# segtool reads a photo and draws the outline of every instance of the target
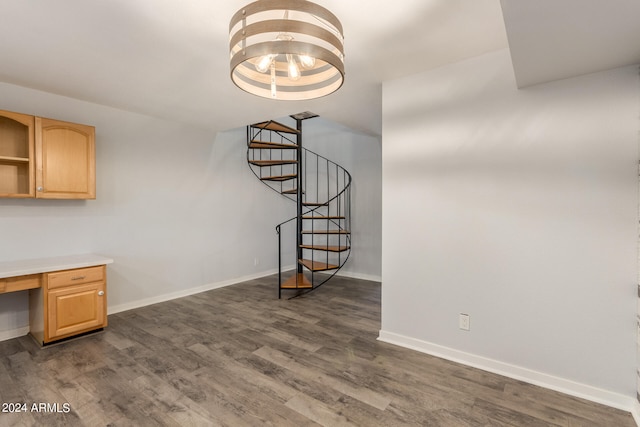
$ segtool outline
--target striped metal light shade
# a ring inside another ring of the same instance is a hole
[[[282,100],[305,100],[325,96],[339,89],[344,81],[344,49],[342,25],[335,15],[328,10],[314,3],[304,0],[258,0],[239,10],[232,18],[229,25],[230,43],[230,64],[232,81],[242,90],[261,97]]]

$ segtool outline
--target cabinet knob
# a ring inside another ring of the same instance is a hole
[[[44,190],[42,186],[38,186],[37,189],[38,192],[42,192]]]
[[[103,296],[104,295],[104,291],[99,291],[98,294],[98,296]]]

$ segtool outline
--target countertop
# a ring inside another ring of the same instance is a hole
[[[4,278],[49,272],[63,270],[104,265],[113,263],[113,259],[95,254],[81,254],[75,255],[20,260],[4,262],[0,262],[0,278]]]

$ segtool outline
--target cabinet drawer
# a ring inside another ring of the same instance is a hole
[[[33,289],[41,287],[42,279],[42,274],[32,274],[34,275],[29,275],[13,277],[8,278],[0,279],[0,293],[8,292],[12,292],[30,289]]]
[[[102,281],[105,279],[104,266],[96,266],[98,267],[93,267],[78,269],[49,273],[47,274],[47,278],[48,289],[52,289],[72,285],[76,285],[93,282]]]

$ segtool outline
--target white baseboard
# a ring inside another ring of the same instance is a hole
[[[5,331],[0,332],[0,341],[3,341],[11,339],[20,337],[28,334],[30,329],[28,325],[23,327],[11,330]]]
[[[632,408],[631,413],[635,422],[638,427],[640,427],[640,403],[636,400]]]
[[[340,277],[344,277],[357,279],[376,282],[380,283],[382,281],[382,277],[378,276],[360,273],[354,272],[346,272],[340,269],[335,275]],[[292,266],[283,267],[282,271],[287,272],[295,269],[297,267],[294,265],[290,265]],[[330,272],[318,272],[314,274],[318,275],[329,275],[332,273]],[[308,269],[304,271],[308,274]],[[274,272],[277,273],[277,271]]]
[[[228,280],[204,285],[192,288],[155,296],[114,306],[108,307],[108,314],[113,314],[125,311],[175,299],[232,285],[246,281],[256,279],[278,273],[276,268],[271,270]],[[341,272],[337,275],[353,278],[381,282],[381,277],[374,276],[356,273],[343,273]],[[296,269],[295,265],[282,266],[282,272],[288,272]]]
[[[232,285],[246,281],[252,280],[267,276],[278,272],[276,269],[253,274],[246,276],[231,279],[182,290],[165,294],[155,296],[113,306],[108,306],[108,314],[113,314],[125,311],[171,300],[196,294]]]
[[[373,275],[357,273],[355,272],[351,272],[339,271],[335,276],[339,276],[351,278],[363,280],[377,282],[379,283],[382,282],[382,277]]]
[[[480,356],[394,333],[381,330],[377,340],[411,349],[445,359],[490,372],[588,400],[626,411],[630,412],[640,427],[640,405],[635,397],[624,395],[570,380]]]
[[[341,270],[334,275],[338,277],[343,277],[375,282],[381,283],[382,279],[380,276],[376,276],[354,272],[345,272]],[[328,276],[332,273],[330,272],[320,272],[314,273],[317,275],[324,275]]]

